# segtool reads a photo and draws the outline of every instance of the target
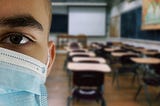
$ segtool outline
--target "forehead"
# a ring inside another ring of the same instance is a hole
[[[0,18],[13,16],[16,15],[23,15],[25,14],[33,16],[33,17],[45,27],[47,22],[47,18],[48,20],[45,7],[44,0],[0,0]]]
[[[42,0],[0,0],[0,9],[1,7],[0,11],[4,11],[4,9],[6,13],[10,13],[11,14],[15,12],[17,13],[26,12],[34,12],[38,9],[38,5],[40,7],[43,5]],[[30,11],[31,10],[33,11]]]

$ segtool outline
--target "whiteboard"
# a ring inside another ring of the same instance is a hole
[[[106,32],[106,8],[104,7],[69,7],[69,25],[68,30],[70,31],[68,31],[70,35],[73,35],[84,34],[88,36],[105,36]]]

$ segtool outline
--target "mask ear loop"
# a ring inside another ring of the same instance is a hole
[[[47,61],[47,65],[46,63],[47,69],[49,67],[50,59],[50,54],[48,49],[48,54]]]

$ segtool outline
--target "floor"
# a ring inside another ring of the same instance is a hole
[[[143,91],[142,91],[135,102],[134,97],[134,96],[137,90],[138,86],[137,84],[131,84],[131,77],[127,76],[121,76],[120,79],[120,89],[117,89],[116,85],[112,85],[112,78],[111,73],[107,73],[105,76],[105,85],[104,96],[107,103],[107,106],[149,106],[146,101],[145,98]],[[61,53],[57,54],[55,63],[54,64],[52,71],[47,79],[46,86],[47,86],[48,94],[48,100],[49,106],[67,106],[67,97],[69,96],[70,92],[68,85],[68,78],[66,74],[65,70],[63,70],[63,66],[66,56],[64,53],[60,54]],[[158,91],[157,88],[153,88],[149,87],[150,92],[152,92],[151,94],[152,102],[152,106],[160,106],[160,103],[158,99],[157,102],[154,98],[156,95]],[[74,106],[101,106],[97,102],[85,101],[74,102]]]

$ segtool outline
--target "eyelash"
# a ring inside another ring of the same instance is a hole
[[[28,36],[26,36],[26,34],[20,32],[9,32],[2,35],[6,36],[1,39],[2,42],[6,39],[12,36],[12,35],[18,35],[26,38],[26,39],[28,39],[29,42],[35,42],[30,38]],[[19,44],[19,45],[23,45],[23,44]],[[25,45],[25,44],[24,45]]]

